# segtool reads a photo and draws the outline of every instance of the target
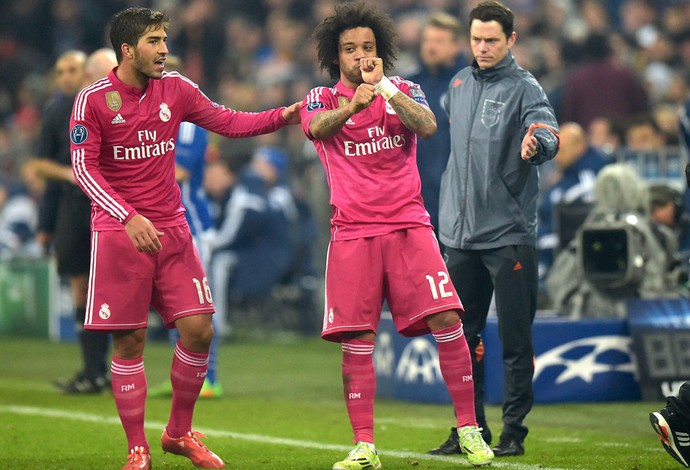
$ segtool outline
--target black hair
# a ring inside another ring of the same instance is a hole
[[[514,31],[514,16],[512,12],[509,8],[497,1],[486,1],[479,4],[470,12],[469,21],[470,27],[474,19],[484,22],[494,21],[498,22],[501,26],[506,38],[510,37]]]
[[[316,43],[320,69],[328,71],[331,78],[338,79],[340,75],[340,66],[334,62],[338,60],[340,35],[344,31],[359,27],[368,27],[373,31],[376,42],[377,56],[383,60],[384,72],[391,71],[398,54],[397,41],[397,35],[391,17],[372,6],[360,3],[343,3],[335,6],[335,14],[325,18],[315,29],[312,38]]]
[[[584,53],[584,55],[587,59],[596,61],[605,59],[611,56],[612,52],[610,41],[608,36],[602,33],[597,32],[589,35],[584,39],[582,46]]]
[[[147,8],[139,7],[132,7],[121,11],[115,14],[111,20],[110,25],[109,35],[112,46],[116,54],[118,63],[121,63],[123,57],[121,48],[122,44],[136,45],[140,37],[149,31],[162,27],[167,31],[170,21],[164,13]]]

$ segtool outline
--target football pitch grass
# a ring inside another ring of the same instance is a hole
[[[351,433],[343,400],[338,345],[315,339],[284,342],[235,341],[221,345],[220,377],[226,395],[219,399],[201,399],[196,406],[194,428],[209,436],[204,442],[226,461],[227,469],[328,469],[351,449]],[[0,469],[120,469],[126,460],[127,445],[110,393],[82,396],[66,396],[58,393],[50,383],[55,377],[71,377],[78,365],[78,348],[74,343],[52,343],[47,340],[0,337]],[[526,422],[530,428],[524,457],[495,458],[494,468],[522,470],[591,469],[659,470],[683,468],[663,450],[648,421],[648,414],[664,405],[660,402],[626,402],[589,404],[535,405]],[[376,443],[384,469],[446,469],[471,467],[464,456],[432,457],[424,453],[446,439],[453,419],[450,405],[435,405],[378,399],[376,405]],[[163,453],[158,441],[169,415],[169,399],[147,399],[146,425],[154,469],[194,469],[186,458]],[[150,342],[144,354],[148,383],[156,385],[168,375],[172,349],[166,342]],[[500,407],[491,405],[486,411],[495,440],[500,431]]]

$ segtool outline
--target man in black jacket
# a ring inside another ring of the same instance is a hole
[[[100,393],[108,384],[106,360],[110,341],[109,335],[100,332],[83,330],[85,316],[90,258],[90,229],[91,207],[90,201],[76,184],[72,173],[69,136],[69,121],[75,95],[82,87],[106,76],[117,64],[113,51],[109,49],[100,49],[87,56],[82,51],[72,50],[63,53],[56,62],[55,69],[59,95],[47,106],[36,152],[37,157],[28,162],[27,169],[47,181],[39,215],[38,239],[40,243],[54,248],[58,273],[69,279],[82,359],[82,369],[71,379],[60,378],[55,380],[56,387],[67,394]]]

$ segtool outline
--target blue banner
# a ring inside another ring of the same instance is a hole
[[[617,401],[640,400],[640,389],[636,377],[636,366],[631,352],[631,341],[626,322],[619,320],[570,320],[555,318],[537,318],[533,325],[533,338],[535,353],[535,370],[533,384],[536,403]],[[485,403],[502,404],[503,394],[503,384],[502,348],[498,335],[497,318],[489,318],[483,334],[486,362]]]
[[[632,340],[628,333],[627,322],[620,320],[572,320],[537,318],[534,323],[533,334],[536,355],[534,381],[535,403],[567,402],[583,402],[639,400],[641,394],[631,347]],[[389,315],[384,315],[380,324],[374,358],[377,377],[377,394],[381,397],[431,403],[450,403],[450,399],[438,365],[438,354],[435,342],[431,334],[415,338],[405,338],[398,334]],[[503,381],[502,348],[498,336],[497,319],[493,317],[488,319],[484,333],[486,377],[485,382],[485,400],[487,404],[501,404],[503,396]]]

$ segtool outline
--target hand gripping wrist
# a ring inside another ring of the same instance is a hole
[[[388,77],[383,76],[381,80],[374,87],[376,92],[384,97],[388,101],[396,94],[401,91],[392,83]]]

